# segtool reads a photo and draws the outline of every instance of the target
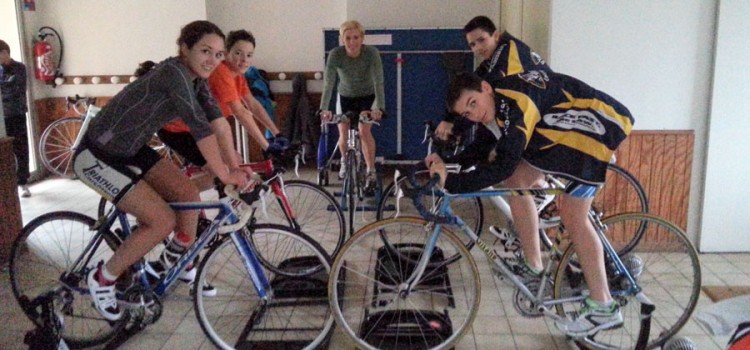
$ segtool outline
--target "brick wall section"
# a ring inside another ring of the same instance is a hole
[[[18,198],[17,183],[15,169],[15,160],[12,148],[12,138],[6,137],[0,140],[0,265],[5,265],[9,258],[12,244],[22,225],[19,197]]]

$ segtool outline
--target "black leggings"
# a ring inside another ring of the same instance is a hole
[[[12,115],[5,118],[5,124],[7,135],[14,138],[13,143],[13,150],[17,160],[17,185],[26,185],[30,174],[29,171],[29,160],[28,135],[25,115]]]

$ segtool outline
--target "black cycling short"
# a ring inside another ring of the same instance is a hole
[[[352,97],[340,96],[340,101],[341,109],[342,113],[353,112],[358,115],[363,111],[371,111],[375,98],[375,94],[359,97]]]
[[[106,199],[116,204],[146,173],[161,160],[160,155],[147,145],[142,146],[133,157],[122,157],[110,155],[95,146],[84,137],[82,143],[76,151],[73,162],[73,170],[82,182],[96,191]]]

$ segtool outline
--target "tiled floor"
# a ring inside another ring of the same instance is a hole
[[[456,349],[567,349],[571,348],[553,323],[542,318],[528,319],[518,315],[512,304],[512,289],[489,274],[482,276],[482,293],[481,310],[474,324],[472,335],[465,337]],[[212,348],[198,325],[186,287],[181,286],[164,301],[165,313],[159,321],[126,342],[119,348],[126,349],[200,349]],[[95,217],[98,198],[95,193],[76,180],[53,179],[30,185],[33,197],[21,199],[24,224],[42,213],[57,210],[73,210]],[[750,254],[701,254],[703,285],[737,285],[750,286]],[[0,332],[0,349],[22,349],[24,333],[33,327],[21,312],[12,295],[7,268],[3,268],[0,278],[0,320],[4,320]],[[710,336],[706,330],[692,318],[679,335],[688,337],[702,350],[724,349],[728,336]],[[330,349],[348,348],[342,334],[335,334]],[[703,293],[696,311],[712,303]],[[373,218],[369,213],[357,217],[360,223]],[[312,179],[314,172],[303,172],[303,178]]]

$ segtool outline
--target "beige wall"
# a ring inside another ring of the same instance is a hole
[[[218,25],[226,32],[240,28],[250,30],[256,38],[257,45],[254,60],[256,65],[268,71],[312,71],[321,70],[324,65],[323,46],[323,28],[337,25],[346,19],[346,0],[317,0],[313,2],[306,0],[248,0],[244,1],[228,0],[206,0],[207,15],[209,19]]]
[[[572,75],[612,95],[628,107],[635,119],[634,128],[642,130],[695,130],[695,140],[688,227],[688,234],[694,243],[700,234],[700,219],[702,215],[701,199],[705,173],[704,159],[707,147],[706,131],[711,99],[711,81],[714,70],[713,61],[717,0],[633,0],[599,1],[553,0],[550,25],[551,65],[556,71]],[[679,16],[675,16],[675,8],[680,8]]]
[[[495,21],[499,20],[499,8],[500,0],[480,0],[474,1],[452,0],[414,0],[406,2],[401,0],[321,0],[312,2],[307,0],[206,0],[207,15],[209,20],[213,21],[227,31],[243,27],[252,31],[258,42],[254,61],[257,66],[268,71],[322,71],[325,65],[323,51],[323,29],[337,28],[346,19],[357,19],[367,28],[386,28],[437,27],[460,28],[471,18],[479,14],[487,15]],[[277,91],[291,91],[291,82],[282,82],[274,81],[271,88]],[[321,91],[322,81],[313,81],[308,84],[308,89],[312,91]]]
[[[747,155],[750,142],[746,134],[750,127],[750,86],[748,82],[750,71],[746,68],[750,59],[750,34],[746,31],[747,19],[750,14],[750,2],[743,0],[721,0],[719,10],[715,62],[711,109],[707,132],[708,148],[706,156],[706,170],[700,246],[703,251],[733,252],[750,252],[750,234],[745,220],[750,192],[746,179],[750,171],[750,163]]]
[[[549,58],[549,27],[551,0],[503,0],[501,3],[499,27],[525,42],[545,59]]]
[[[175,41],[182,26],[194,20],[206,19],[205,0],[126,0],[36,0],[36,11],[23,13],[27,33],[34,33],[42,26],[54,27],[60,34],[63,40],[64,52],[62,71],[66,76],[83,75],[110,75],[131,74],[140,62],[146,60],[161,60],[177,53]],[[54,88],[50,86],[34,83],[34,95],[36,99],[53,96],[88,95],[114,95],[125,85],[65,85]]]
[[[359,20],[367,27],[378,28],[432,28],[436,27],[451,28],[461,28],[473,17],[480,14],[485,15],[497,22],[499,18],[500,0],[474,0],[470,1],[452,0],[424,0],[414,1],[392,0],[347,0],[347,18]]]
[[[20,44],[20,40],[17,29],[16,9],[14,0],[0,0],[0,39],[4,40],[11,47],[11,57],[18,61],[22,61],[22,52]]]
[[[85,75],[119,75],[132,73],[139,62],[149,59],[160,60],[174,54],[176,50],[174,43],[181,26],[195,19],[209,19],[226,31],[242,28],[251,30],[257,39],[256,65],[268,71],[322,71],[324,67],[323,44],[323,28],[335,28],[346,19],[355,18],[370,28],[395,27],[460,27],[476,14],[485,14],[495,20],[499,19],[499,0],[464,1],[460,0],[411,0],[406,8],[400,0],[368,1],[358,0],[179,0],[37,0],[37,11],[23,13],[27,32],[34,33],[40,26],[50,26],[58,30],[63,38],[65,49],[62,70],[66,76]],[[55,88],[37,83],[33,87],[35,98],[80,94],[84,95],[114,95],[125,85],[66,85]],[[276,84],[274,88],[289,89],[288,84]],[[320,89],[314,82],[311,90]]]

